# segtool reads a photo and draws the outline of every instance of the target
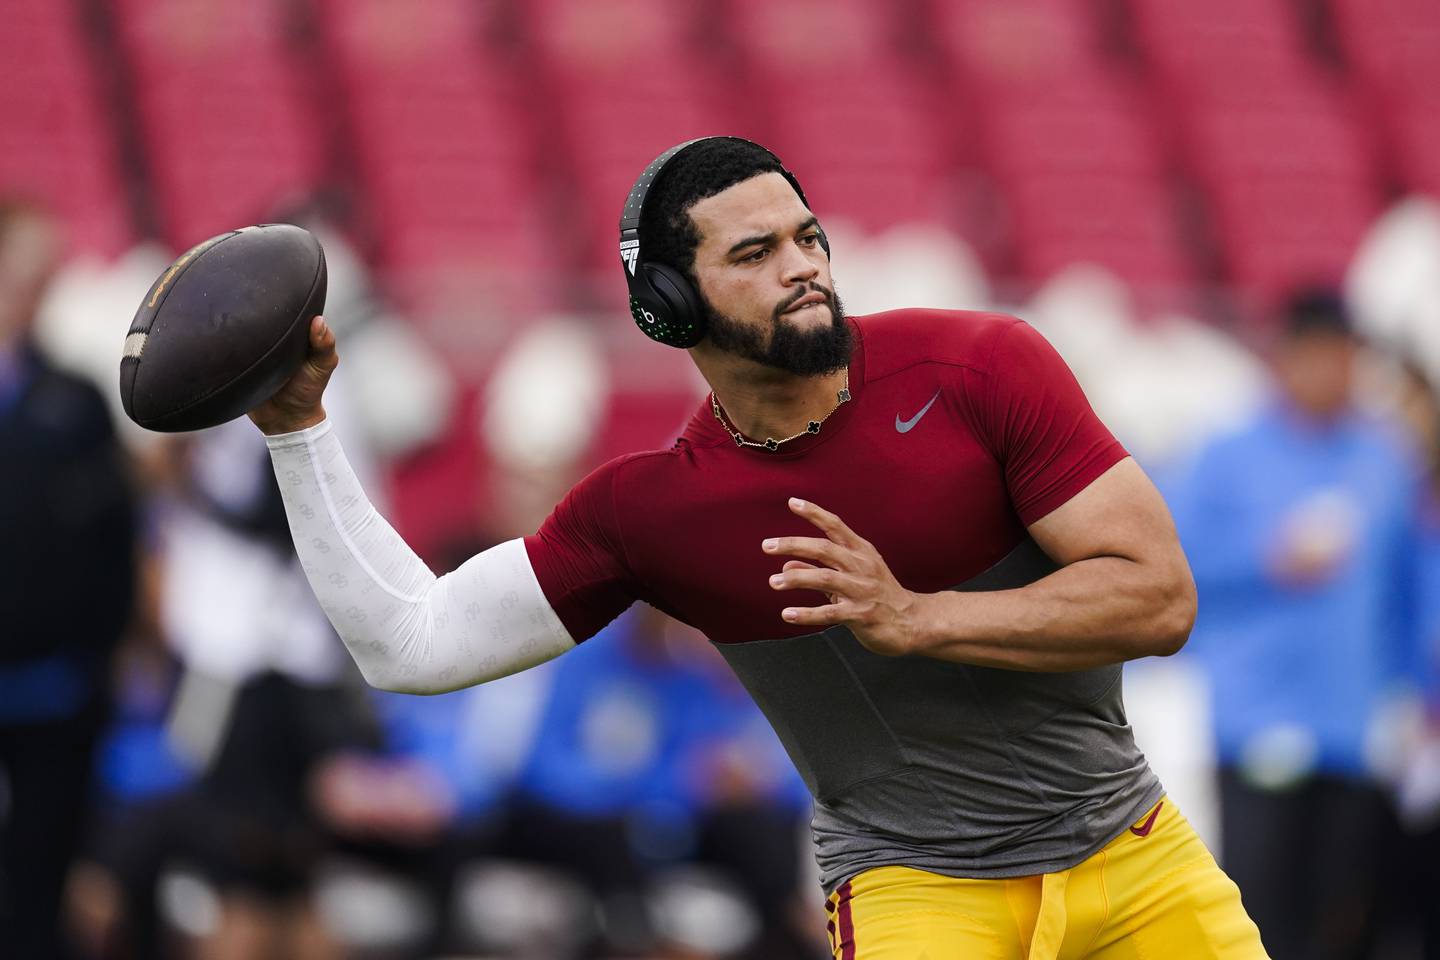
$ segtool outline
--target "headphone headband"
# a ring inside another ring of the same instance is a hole
[[[620,219],[620,229],[623,239],[628,231],[637,239],[643,208],[643,204],[651,186],[671,159],[690,146],[705,140],[724,138],[706,137],[685,141],[666,150],[648,164],[636,181],[630,192]]]

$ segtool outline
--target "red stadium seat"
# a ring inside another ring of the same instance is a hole
[[[1440,94],[1440,6],[1429,0],[1331,0],[1337,36],[1350,64],[1365,82],[1387,100],[1427,100],[1434,103]]]
[[[830,222],[846,220],[872,233],[906,221],[943,221],[951,218],[954,142],[959,124],[935,122],[942,114],[940,92],[922,76],[897,29],[901,21],[887,5],[863,0],[792,0],[778,4],[760,0],[733,0],[725,23],[739,56],[730,85],[738,87],[736,98],[755,107],[752,117],[760,141],[775,151],[802,181],[814,211]]]
[[[584,269],[601,278],[594,286],[606,301],[618,306],[624,303],[624,288],[610,272],[617,262],[617,224],[621,206],[636,176],[651,159],[674,143],[708,135],[755,132],[726,106],[730,97],[702,41],[706,4],[668,0],[625,0],[620,18],[614,8],[572,0],[545,0],[525,7],[522,17],[534,53],[532,82],[547,107],[540,139],[548,145],[556,187],[555,208],[565,225],[558,238]]]
[[[1142,102],[1117,74],[1096,57],[1061,95],[1051,96],[1048,87],[990,77],[976,104],[979,152],[1005,204],[1012,265],[1026,281],[1041,282],[1059,270],[1079,262],[1102,265],[1137,288],[1169,297],[1177,288],[1194,282],[1195,273],[1176,215],[1167,166]],[[1071,23],[1072,44],[1078,44],[1082,26]],[[1078,47],[1071,47],[1074,59],[1092,55]]]
[[[115,133],[99,100],[100,89],[73,5],[39,0],[13,0],[6,4],[0,38],[0,195],[16,194],[48,206],[63,220],[71,250],[116,255],[134,240],[126,196],[120,180]]]
[[[411,296],[411,306],[456,309],[454,304],[419,302],[414,297],[437,299],[457,293],[450,280],[464,280],[467,301],[486,300],[486,313],[506,317],[539,273],[545,254],[541,244],[544,198],[534,167],[533,125],[526,109],[530,90],[514,63],[494,41],[502,4],[447,0],[400,6],[385,0],[320,0],[317,23],[348,109],[349,131],[353,139],[349,162],[368,198],[381,244],[379,252],[396,290]]]
[[[933,39],[969,84],[979,88],[984,95],[993,87],[1031,89],[1047,86],[1053,94],[1065,95],[1067,85],[1096,71],[1100,65],[1100,37],[1093,15],[1093,5],[1083,0],[930,0],[924,5],[934,28]]]
[[[1363,95],[1368,96],[1368,114],[1377,119],[1388,154],[1389,172],[1405,188],[1440,194],[1440,146],[1434,120],[1440,113],[1440,7],[1428,0],[1331,0],[1337,37]]]
[[[828,83],[836,70],[855,71],[860,65],[891,60],[900,53],[897,31],[904,18],[896,16],[893,6],[868,0],[731,0],[724,18],[731,37],[751,64],[762,68],[778,68]]]
[[[1018,265],[1023,278],[1040,283],[1062,268],[1082,262],[1104,266],[1137,289],[1169,294],[1197,279],[1177,223],[1174,200],[1161,180],[1143,177],[1079,175],[1075,176],[1050,175],[1033,177],[1012,185],[1008,191]]]
[[[1145,121],[1145,113],[1125,89],[1113,84],[1106,95],[1096,90],[1090,102],[1073,104],[1028,96],[994,100],[980,118],[980,127],[990,167],[1001,180],[1046,173],[1158,176],[1164,167],[1155,133]]]
[[[1169,79],[1209,78],[1218,81],[1240,81],[1269,76],[1283,65],[1300,63],[1306,60],[1300,25],[1288,0],[1213,0],[1201,5],[1187,0],[1129,0],[1137,40],[1150,61]]]
[[[115,23],[134,81],[137,110],[145,137],[145,154],[160,203],[165,237],[178,249],[226,229],[266,218],[276,206],[316,189],[326,180],[327,129],[315,114],[297,62],[288,46],[290,6],[275,0],[241,4],[194,3],[183,0],[116,0]]]
[[[1266,297],[1280,296],[1293,284],[1338,280],[1361,235],[1380,208],[1378,187],[1373,178],[1365,174],[1349,175],[1336,173],[1324,160],[1309,166],[1303,149],[1264,157],[1264,164],[1249,163],[1235,153],[1218,155],[1201,171],[1210,199],[1217,239],[1232,282]]]
[[[1185,170],[1204,191],[1214,243],[1227,280],[1245,296],[1272,303],[1298,284],[1338,279],[1360,235],[1379,207],[1379,180],[1374,147],[1351,102],[1309,55],[1295,6],[1283,0],[1220,0],[1198,6],[1185,0],[1129,0],[1138,39],[1160,82],[1155,107],[1158,123],[1170,137]]]
[[[787,110],[784,94],[788,80],[769,71],[758,71],[751,79],[757,90],[755,99],[770,106],[763,139],[799,176],[817,213],[830,218],[845,218],[870,231],[880,231],[900,222],[945,220],[952,176],[949,136],[956,124],[936,124],[937,109],[920,83],[893,66],[875,68],[828,84],[827,96],[798,111]]]
[[[685,61],[698,43],[705,5],[697,0],[616,0],[600,5],[586,0],[532,0],[520,6],[518,12],[531,45],[550,71],[563,72],[573,69],[577,76],[627,78],[633,85],[638,69],[647,75],[658,68],[662,75],[674,68],[664,65]]]
[[[1273,304],[1297,286],[1340,282],[1363,234],[1380,211],[1378,196],[1341,181],[1295,181],[1279,179],[1266,182],[1235,182],[1215,192],[1213,200],[1218,231],[1232,284]]]
[[[1411,189],[1425,192],[1440,199],[1440,127],[1436,123],[1437,109],[1440,109],[1440,102],[1427,103],[1412,101],[1393,108],[1389,114],[1396,155],[1396,167],[1404,185]]]
[[[1283,107],[1274,104],[1247,110],[1237,107],[1195,108],[1187,121],[1190,163],[1202,178],[1215,182],[1258,177],[1339,179],[1358,183],[1373,178],[1374,158],[1371,143],[1339,100],[1316,97],[1296,98]]]

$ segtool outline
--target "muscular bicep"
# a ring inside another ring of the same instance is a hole
[[[1028,527],[1032,536],[1053,560],[1063,566],[1089,559],[1111,557],[1151,566],[1160,575],[1189,579],[1189,572],[1170,513],[1158,490],[1133,458],[1123,458],[1074,496]]]
[[[544,594],[571,637],[578,643],[592,636],[632,604],[639,596],[641,585],[626,563],[621,528],[614,506],[615,460],[589,475],[558,504],[536,533],[524,540],[536,578]]]

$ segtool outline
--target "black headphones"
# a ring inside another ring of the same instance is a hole
[[[674,347],[687,348],[698,344],[705,335],[705,313],[699,293],[682,272],[666,264],[646,261],[641,256],[640,227],[645,199],[651,188],[674,158],[695,144],[710,140],[725,139],[754,143],[737,137],[704,137],[682,143],[666,150],[646,167],[630,191],[620,221],[620,258],[626,275],[631,313],[640,329],[653,340]],[[809,204],[796,177],[775,158],[781,172],[808,208]],[[818,241],[828,257],[830,253],[829,241],[821,229]]]

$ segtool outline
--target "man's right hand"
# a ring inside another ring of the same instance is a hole
[[[269,399],[249,412],[249,416],[265,435],[274,435],[302,430],[322,422],[326,415],[321,403],[323,392],[339,361],[334,334],[322,317],[318,315],[311,320],[308,354],[300,369]]]

